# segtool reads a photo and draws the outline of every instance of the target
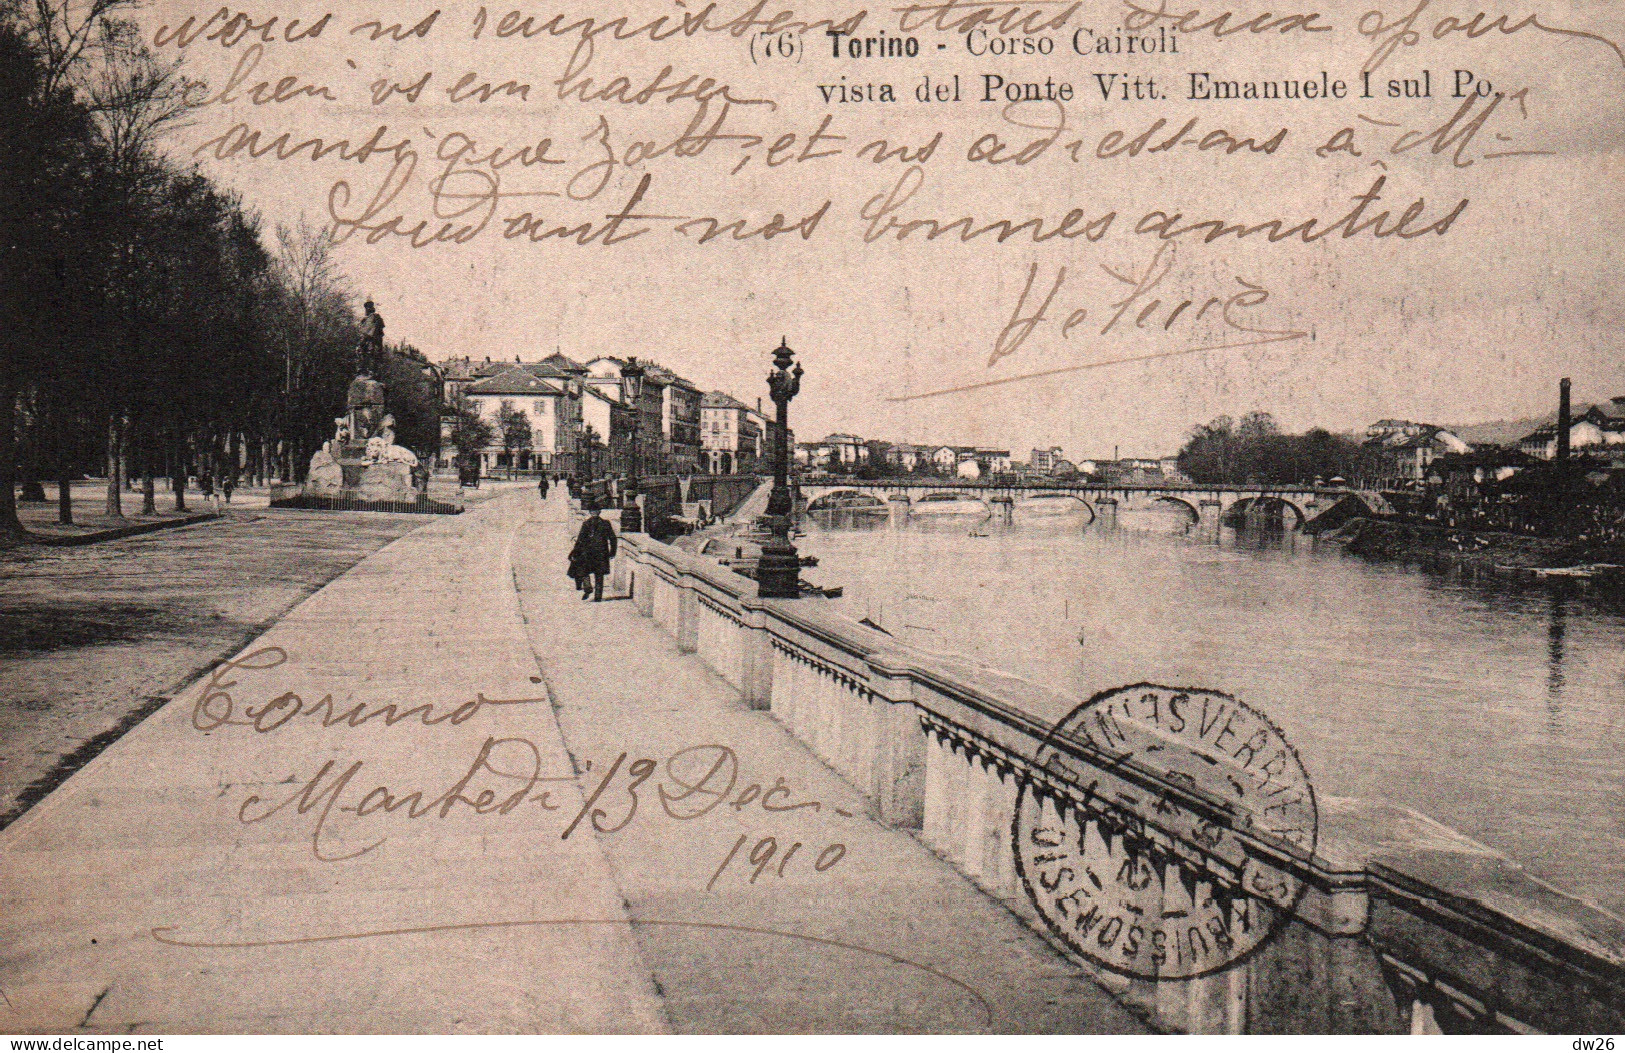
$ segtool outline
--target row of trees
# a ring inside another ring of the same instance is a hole
[[[1255,411],[1244,415],[1238,423],[1225,415],[1194,429],[1178,456],[1179,470],[1195,482],[1207,484],[1308,484],[1317,479],[1325,480],[1338,476],[1352,477],[1359,463],[1361,448],[1355,440],[1316,428],[1300,435],[1283,434],[1271,414]]]
[[[256,214],[200,173],[165,159],[165,136],[185,124],[200,85],[151,55],[124,14],[134,0],[0,0],[0,261],[0,539],[26,536],[17,518],[16,485],[27,499],[44,500],[43,482],[57,482],[60,519],[72,521],[67,484],[84,473],[106,471],[108,514],[122,515],[126,480],[140,478],[144,511],[154,511],[155,480],[166,479],[183,509],[188,474],[296,478],[332,427],[356,368],[359,322],[324,228],[282,226],[267,240]],[[438,390],[421,353],[402,347],[384,375],[400,442],[423,451],[438,447]]]

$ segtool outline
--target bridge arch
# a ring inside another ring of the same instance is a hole
[[[1256,507],[1263,509],[1273,508],[1278,511],[1283,508],[1290,510],[1294,516],[1293,529],[1301,529],[1309,517],[1298,504],[1282,496],[1271,494],[1260,494],[1255,496],[1245,497],[1235,502],[1228,511],[1227,518],[1241,519]]]
[[[935,504],[945,504],[955,501],[970,501],[979,504],[985,512],[991,514],[992,510],[988,499],[971,490],[955,488],[931,488],[927,492],[911,497],[909,508],[911,513],[923,507],[929,507]]]
[[[1190,501],[1184,498],[1167,494],[1158,494],[1153,497],[1153,503],[1165,503],[1181,507],[1188,513],[1193,524],[1200,523],[1201,519],[1200,509]]]
[[[872,491],[849,487],[832,487],[815,493],[807,497],[805,509],[809,512],[830,511],[847,511],[859,509],[889,510],[889,504],[884,495],[878,496]],[[858,498],[863,500],[859,503],[846,505],[830,504],[833,499],[849,499]]]
[[[1082,507],[1088,513],[1090,523],[1094,522],[1097,517],[1096,509],[1081,493],[1069,491],[1056,491],[1052,492],[1041,491],[1025,494],[1012,500],[1012,507],[1017,508],[1031,501],[1042,499],[1065,499],[1074,501]]]

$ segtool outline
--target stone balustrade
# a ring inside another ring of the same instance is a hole
[[[1215,889],[1240,885],[1237,859],[1211,854],[1167,823],[1154,803],[1175,801],[1302,887],[1268,940],[1228,969],[1184,981],[1123,976],[1079,957],[1103,984],[1163,1028],[1198,1033],[1609,1032],[1625,1025],[1625,923],[1537,881],[1503,857],[1408,809],[1337,798],[1319,801],[1319,835],[1311,853],[1274,841],[1196,790],[1056,733],[1033,713],[1067,713],[1077,703],[1033,684],[953,657],[921,652],[839,614],[826,600],[761,600],[752,582],[715,562],[635,534],[623,537],[614,586],[758,709],[767,709],[795,737],[867,796],[881,821],[915,831],[923,843],[1069,954],[1033,905],[1016,870],[1013,833],[1018,802],[1028,793],[1044,824],[1081,849],[1094,872],[1122,874],[1134,845],[1185,863]],[[1075,777],[1061,778],[1039,758],[1042,749],[1063,750]],[[1183,893],[1164,867],[1163,904],[1172,912]]]

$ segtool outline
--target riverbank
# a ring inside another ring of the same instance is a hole
[[[1373,561],[1403,563],[1434,572],[1457,572],[1470,577],[1493,577],[1530,581],[1562,581],[1625,592],[1625,546],[1580,543],[1499,532],[1479,532],[1439,526],[1357,518],[1322,538],[1341,545],[1345,552]]]

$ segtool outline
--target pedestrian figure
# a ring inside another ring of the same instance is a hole
[[[570,554],[569,572],[585,600],[601,601],[605,576],[610,572],[610,562],[617,553],[618,539],[611,524],[600,516],[600,505],[595,501],[589,501],[586,507],[589,515],[582,525]]]
[[[233,474],[227,473],[222,480],[222,488],[225,504],[230,505],[233,491],[236,485],[235,479]]]
[[[549,481],[546,475],[544,474],[539,477],[538,486],[540,498],[544,502],[548,499],[549,485]]]

